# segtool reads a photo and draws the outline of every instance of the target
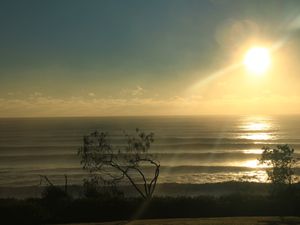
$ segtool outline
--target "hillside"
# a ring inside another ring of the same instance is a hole
[[[300,217],[223,217],[221,218],[209,218],[187,219],[169,219],[147,220],[139,220],[128,222],[130,221],[122,221],[102,223],[91,223],[71,224],[68,225],[300,225]]]

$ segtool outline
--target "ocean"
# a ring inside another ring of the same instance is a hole
[[[109,117],[87,118],[4,118],[0,119],[0,187],[11,187],[39,185],[40,179],[39,175],[47,175],[54,184],[62,184],[64,180],[64,174],[68,176],[69,184],[81,184],[83,179],[87,177],[87,172],[82,170],[77,152],[78,148],[82,145],[83,136],[96,130],[108,132],[112,143],[118,144],[123,138],[123,132],[134,133],[136,128],[149,132],[155,132],[155,141],[150,150],[158,159],[161,165],[161,171],[158,183],[176,183],[193,184],[235,181],[267,182],[265,168],[257,163],[262,151],[261,148],[266,145],[273,146],[280,144],[290,144],[295,150],[296,155],[299,159],[300,147],[300,116],[164,116],[160,117]],[[296,175],[300,176],[300,171],[296,168]]]

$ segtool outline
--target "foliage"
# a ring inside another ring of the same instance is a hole
[[[2,224],[46,224],[81,223],[109,221],[138,219],[179,218],[219,217],[243,216],[300,216],[300,211],[299,207],[300,201],[300,197],[298,194],[291,199],[281,198],[274,198],[269,196],[253,195],[241,195],[237,194],[217,197],[209,196],[187,197],[155,197],[146,202],[139,198],[125,198],[121,199],[109,198],[103,199],[85,198],[79,199],[73,198],[68,201],[60,201],[55,204],[50,206],[41,199],[27,199],[23,200],[9,199],[0,199],[0,204],[1,220]],[[300,224],[296,222],[290,224]],[[270,225],[276,223],[266,223]],[[205,224],[211,224],[210,222]]]
[[[47,184],[42,191],[42,193],[41,194],[43,199],[48,202],[53,202],[51,203],[55,204],[55,202],[63,200],[68,200],[72,197],[68,194],[68,188],[67,177],[65,174],[65,184],[64,188],[61,187],[53,184],[47,176],[44,176],[40,175],[40,184],[41,186],[43,179]]]
[[[154,140],[154,134],[152,133],[147,134],[137,129],[135,136],[124,134],[126,142],[124,145],[119,146],[110,144],[107,133],[97,131],[83,137],[83,146],[79,149],[78,153],[81,158],[81,163],[84,169],[89,170],[91,176],[96,180],[98,180],[115,185],[121,180],[126,179],[144,199],[151,198],[154,192],[159,174],[160,164],[153,155],[148,152]],[[151,166],[154,171],[154,175],[151,177],[147,177],[144,170],[145,166]],[[138,184],[141,182],[143,187]]]
[[[87,198],[101,199],[108,198],[123,198],[124,196],[123,192],[122,192],[114,185],[104,186],[99,184],[99,180],[97,179],[91,178],[93,179],[86,179],[84,180],[83,189],[84,196]]]
[[[260,159],[260,163],[266,165],[271,168],[267,168],[268,179],[274,184],[280,185],[287,184],[291,184],[293,181],[294,168],[296,161],[293,154],[294,154],[294,149],[292,148],[288,145],[278,145],[277,148],[272,149],[269,147],[263,147],[263,152]]]
[[[62,189],[60,187],[54,186],[46,186],[42,192],[42,198],[46,200],[53,201],[57,200],[58,199],[65,199],[69,198],[68,194]]]

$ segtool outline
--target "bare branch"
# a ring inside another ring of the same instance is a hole
[[[138,129],[136,129],[136,134],[135,136],[124,134],[127,141],[126,145],[122,147],[118,146],[112,146],[109,142],[107,138],[108,137],[107,133],[94,132],[89,135],[84,137],[83,142],[83,146],[79,149],[78,154],[81,158],[81,163],[84,169],[89,170],[90,174],[103,177],[102,175],[106,175],[106,177],[111,179],[112,182],[116,183],[126,177],[129,182],[143,198],[147,198],[151,197],[154,191],[159,174],[159,162],[155,160],[151,154],[148,154],[151,144],[154,140],[153,133],[146,134]],[[146,163],[155,166],[155,170],[154,177],[150,178],[150,184],[143,169]],[[140,189],[137,183],[133,178],[133,175],[128,171],[135,171],[142,179],[144,187],[144,192]],[[115,168],[115,172],[111,170]]]
[[[53,186],[55,185],[49,180],[49,178],[45,175],[39,175],[41,179],[40,180],[40,185],[41,185],[43,178],[47,183],[48,185]]]

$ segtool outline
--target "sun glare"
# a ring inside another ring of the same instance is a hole
[[[269,50],[267,48],[259,47],[256,47],[249,49],[245,56],[243,62],[247,69],[247,70],[253,74],[261,75],[262,74],[269,68],[271,61]]]

